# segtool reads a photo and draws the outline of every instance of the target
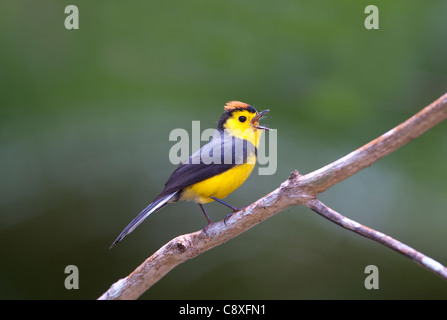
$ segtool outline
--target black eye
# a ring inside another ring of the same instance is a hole
[[[240,122],[245,122],[246,121],[246,117],[244,116],[240,116],[239,119]]]

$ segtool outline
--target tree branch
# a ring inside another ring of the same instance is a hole
[[[373,229],[369,228],[343,216],[325,205],[317,199],[313,199],[305,205],[322,216],[339,225],[347,229],[386,246],[411,259],[418,264],[427,269],[437,274],[441,277],[447,280],[447,268],[438,262],[428,257],[405,244],[387,235]]]
[[[329,220],[345,228],[382,244],[408,257],[417,263],[447,280],[447,270],[444,266],[430,258],[398,241],[382,233],[371,229],[341,215],[323,204],[316,199],[317,195],[365,168],[414,139],[447,118],[447,94],[444,95],[406,121],[369,143],[334,162],[304,176],[300,175],[296,171],[275,190],[242,210],[234,213],[225,224],[221,221],[209,226],[205,235],[202,230],[176,237],[163,246],[129,275],[113,284],[99,299],[136,299],[171,270],[183,262],[193,258],[208,250],[229,240],[246,231],[261,222],[293,205],[303,205],[308,207]]]
[[[447,93],[404,122],[367,144],[332,163],[303,177],[301,184],[303,188],[305,187],[308,193],[315,196],[372,164],[387,155],[401,147],[424,133],[428,130],[447,118]]]

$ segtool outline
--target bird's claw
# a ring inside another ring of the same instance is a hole
[[[209,235],[207,231],[207,230],[210,226],[214,224],[213,222],[209,222],[202,230],[207,236]]]

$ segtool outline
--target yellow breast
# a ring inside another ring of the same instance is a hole
[[[254,168],[255,164],[249,161],[249,163],[238,165],[230,169],[225,172],[195,184],[184,189],[181,196],[181,200],[187,200],[199,203],[206,203],[214,201],[211,197],[222,199],[229,195],[232,192],[242,185],[249,176]]]

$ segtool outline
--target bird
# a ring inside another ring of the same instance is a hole
[[[110,247],[114,246],[141,224],[149,215],[160,210],[170,203],[181,201],[191,201],[197,203],[201,209],[208,223],[204,229],[205,233],[207,227],[213,223],[202,204],[215,201],[224,205],[233,211],[225,217],[224,222],[234,212],[242,210],[223,201],[223,199],[243,184],[253,171],[257,157],[257,150],[263,130],[272,130],[260,125],[259,121],[270,109],[259,112],[251,105],[238,101],[228,101],[224,107],[224,112],[217,123],[217,127],[210,141],[184,161],[175,169],[168,179],[161,193],[135,218],[130,222],[114,241]]]

